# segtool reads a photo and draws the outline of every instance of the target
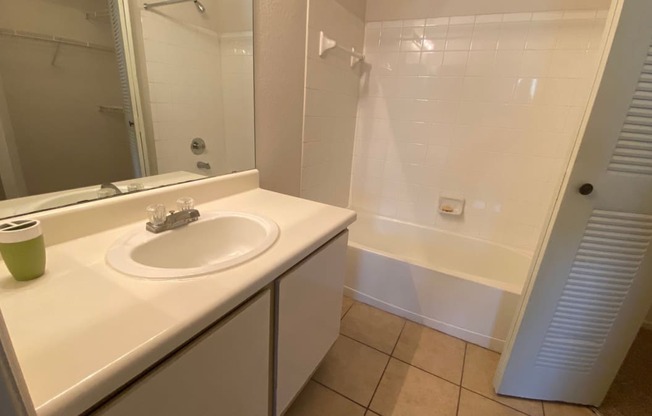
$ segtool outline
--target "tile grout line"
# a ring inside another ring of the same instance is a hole
[[[423,368],[399,358],[390,354],[389,357],[394,359],[402,363],[415,368],[439,379],[459,387],[462,384],[458,384],[443,377],[433,373]],[[356,339],[345,334],[340,333],[340,336],[342,336],[359,343],[367,347],[383,354],[388,355],[387,353]],[[394,351],[393,349],[392,353],[393,355]]]
[[[403,332],[405,327],[407,324],[407,320],[403,318],[403,324],[395,343],[389,355],[390,355],[390,358],[394,356],[393,355],[395,351],[401,336]]]
[[[401,336],[408,321],[414,322],[393,314],[388,313],[399,318],[403,319],[403,325],[398,337],[390,354],[366,343],[340,332],[340,336],[344,337],[367,347],[385,355],[389,355],[387,363],[370,401],[369,406],[374,398],[381,381],[389,364],[389,362],[392,358],[402,363],[415,368],[444,381],[460,387],[460,391],[458,397],[458,408],[456,414],[459,412],[459,403],[461,396],[461,390],[463,389],[478,395],[493,402],[508,408],[524,415],[529,416],[525,412],[487,396],[483,393],[466,388],[462,385],[464,370],[468,348],[470,344],[488,351],[493,351],[487,348],[462,340],[465,344],[465,349],[462,367],[462,378],[458,384],[431,372],[425,369],[396,357],[393,355],[395,351]],[[347,310],[341,320],[346,316],[353,307],[357,301],[355,301]],[[341,396],[358,404],[359,403],[339,393],[337,393]],[[545,416],[545,409],[542,401],[537,401],[540,402],[543,410],[543,416]],[[374,411],[368,407],[362,406],[369,411]],[[460,338],[452,337],[458,339]]]
[[[463,386],[464,372],[464,365],[462,371],[462,379],[460,382],[460,387],[463,389],[476,394],[495,403],[496,403],[527,416],[529,416],[527,413],[509,405],[499,401],[482,393]],[[465,341],[466,345],[465,348],[465,352],[463,364],[465,364],[466,360],[466,356],[468,352],[468,346],[471,345],[489,351],[493,351],[487,348],[471,343]],[[542,401],[538,400],[538,401],[541,405],[543,411],[542,415],[545,416],[545,412]],[[528,401],[536,402],[537,400],[530,400]],[[527,399],[520,399],[523,400],[529,400]]]
[[[383,354],[391,357],[391,354],[388,353],[370,345],[366,344],[366,343],[359,340],[348,335],[344,334],[340,332],[340,334],[339,335],[354,341],[363,345],[374,350]]]
[[[350,398],[339,392],[320,382],[312,377],[311,376],[311,380],[327,389],[348,400],[362,407],[366,410],[366,406],[363,405]],[[342,321],[352,308],[355,303],[355,300],[346,310],[342,316],[341,315],[340,321]],[[339,336],[342,336],[341,332],[340,332]],[[351,337],[346,337],[349,338]],[[367,344],[362,344],[365,345]]]
[[[461,386],[463,389],[478,395],[493,402],[501,405],[517,412],[523,414],[527,416],[532,416],[523,411],[504,403],[487,396],[484,394],[480,392]],[[513,397],[516,399],[524,400],[529,401],[535,401],[537,400],[523,399],[517,397]],[[512,396],[504,396],[509,398]]]
[[[461,398],[462,388],[462,383],[464,376],[466,357],[467,352],[468,348],[468,344],[466,341],[464,351],[462,366],[462,372],[460,380],[458,396],[457,407],[456,412],[456,416],[459,416],[459,411]]]
[[[342,321],[346,316],[352,308],[354,305],[354,303],[352,303],[346,310],[342,316],[341,316],[340,320]]]
[[[482,393],[462,386],[461,383],[457,384],[451,381],[422,368],[389,354],[390,360],[392,358],[402,363],[415,368],[446,382],[467,390],[493,402],[525,415],[527,415],[527,413],[497,400]],[[365,343],[347,335],[340,333],[340,335],[385,355],[388,355],[387,353]],[[466,348],[468,348],[469,343],[465,342],[465,353],[464,362],[466,358]],[[392,354],[398,342],[398,339],[393,350],[392,349]],[[407,322],[405,319],[404,327]],[[402,328],[401,333],[402,335],[403,330]],[[400,340],[400,333],[399,338]]]
[[[371,402],[372,403],[374,398],[381,383],[385,373],[393,356],[392,355],[399,341],[407,322],[404,318],[402,327],[399,333],[391,352],[388,357],[388,360],[385,366],[376,386],[367,406],[365,411],[374,411],[370,409]],[[365,346],[367,344],[361,343]]]
[[[349,401],[354,403],[366,409],[365,406],[358,402],[350,398],[339,392],[317,380],[313,378],[311,380],[316,383],[325,388],[333,392]]]
[[[398,361],[409,366],[417,369],[427,374],[437,378],[450,384],[453,384],[454,386],[461,387],[461,385],[451,381],[441,376],[440,376],[420,367],[409,362],[407,362],[399,358],[393,356],[390,358],[393,358]]]

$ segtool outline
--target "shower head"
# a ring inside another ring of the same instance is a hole
[[[206,9],[202,3],[198,0],[193,0],[195,5],[200,13],[203,13],[207,10]]]

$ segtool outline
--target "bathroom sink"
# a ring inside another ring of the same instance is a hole
[[[201,215],[198,221],[185,226],[158,234],[154,234],[145,230],[145,224],[137,231],[131,233],[118,240],[109,250],[106,257],[108,263],[117,270],[129,275],[158,279],[167,279],[191,277],[218,271],[241,264],[256,257],[272,246],[278,237],[279,231],[277,224],[269,219],[253,214],[238,212],[208,212]]]

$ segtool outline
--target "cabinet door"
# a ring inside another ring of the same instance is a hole
[[[285,410],[315,370],[339,335],[340,322],[348,232],[345,232],[336,237],[278,280],[278,322],[276,385],[276,414],[281,415]]]
[[[153,370],[99,410],[97,414],[115,416],[169,415],[174,416],[184,415],[265,416],[270,414],[269,386],[270,376],[270,318],[271,310],[270,291],[266,290],[256,298],[243,306],[231,316]]]

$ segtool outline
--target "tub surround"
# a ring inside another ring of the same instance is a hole
[[[14,348],[38,415],[79,414],[100,401],[245,301],[346,228],[355,218],[355,212],[258,189],[258,171],[249,171],[86,204],[30,216],[41,220],[46,234],[48,262],[46,275],[32,282],[17,283],[0,262],[0,303]],[[255,259],[231,269],[190,279],[157,281],[123,275],[106,264],[105,255],[109,247],[119,238],[145,223],[144,207],[153,201],[170,204],[180,196],[193,196],[200,212],[223,210],[248,212],[268,217],[275,221],[281,229],[279,238],[270,249]]]
[[[414,20],[398,20],[403,5],[391,9],[395,14],[391,19],[366,23],[364,51],[369,70],[363,79],[358,108],[350,205],[362,211],[483,239],[525,250],[534,251],[575,141],[595,76],[607,14],[606,10],[565,11],[441,17],[425,14]],[[446,193],[466,198],[465,215],[457,217],[437,214],[438,198]],[[432,8],[443,7],[437,1]]]

